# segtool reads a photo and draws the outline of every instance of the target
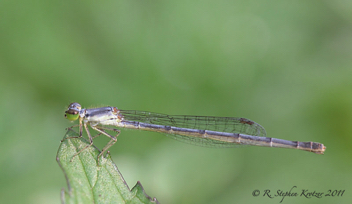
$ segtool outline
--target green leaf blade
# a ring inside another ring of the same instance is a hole
[[[57,155],[57,160],[59,165],[62,169],[66,178],[68,187],[68,191],[62,191],[61,196],[62,203],[68,203],[72,204],[81,203],[143,203],[159,203],[155,198],[153,199],[146,195],[143,188],[138,181],[136,185],[131,191],[125,181],[118,169],[111,159],[109,153],[106,158],[100,158],[100,166],[97,166],[97,157],[100,152],[94,145],[90,146],[70,161],[77,152],[88,145],[89,143],[85,138],[71,138],[69,139],[64,139],[61,143]],[[74,130],[69,129],[64,137],[77,137],[78,135]]]

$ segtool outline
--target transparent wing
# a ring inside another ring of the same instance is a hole
[[[130,110],[120,110],[120,114],[124,117],[124,120],[141,122],[160,125],[177,127],[194,129],[207,130],[217,131],[221,132],[238,133],[256,136],[266,136],[266,131],[262,126],[255,122],[248,119],[243,118],[225,117],[201,116],[179,115],[169,115],[149,112]]]
[[[265,129],[257,123],[248,119],[242,118],[224,117],[202,116],[176,115],[170,115],[148,112],[143,111],[127,110],[120,110],[120,114],[122,115],[124,120],[131,121],[135,121],[152,124],[167,126],[171,126],[185,128],[216,131],[220,132],[237,133],[256,136],[261,136],[265,137],[266,133]],[[193,144],[202,146],[215,147],[233,147],[238,144],[214,140],[206,138],[193,137],[174,134],[166,134],[167,136],[180,141]]]

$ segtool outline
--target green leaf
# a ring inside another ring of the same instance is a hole
[[[106,158],[100,158],[100,166],[97,166],[97,157],[100,152],[94,145],[86,149],[73,158],[72,162],[69,162],[75,154],[81,149],[87,146],[89,143],[85,138],[78,138],[64,139],[61,143],[57,153],[57,162],[63,171],[67,181],[68,191],[63,189],[61,193],[61,203],[85,203],[83,204],[93,203],[158,203],[157,199],[149,197],[145,192],[139,181],[137,183],[131,190],[129,188],[117,167],[113,162],[109,154],[107,154]],[[74,131],[69,128],[64,138],[69,137],[76,137],[79,135]]]

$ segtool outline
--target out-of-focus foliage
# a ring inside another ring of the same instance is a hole
[[[0,203],[60,203],[60,189],[66,186],[65,177],[54,159],[66,127],[73,125],[63,117],[68,103],[77,101],[85,108],[105,105],[116,106],[122,109],[134,109],[173,114],[206,115],[244,117],[255,121],[265,127],[269,137],[291,140],[320,142],[327,146],[325,156],[302,151],[257,147],[230,149],[210,149],[177,142],[156,133],[122,130],[117,142],[110,150],[113,158],[130,187],[140,180],[148,194],[157,197],[160,203],[278,203],[280,198],[262,197],[264,189],[288,191],[295,185],[294,191],[300,194],[303,189],[326,193],[330,190],[346,190],[343,196],[315,198],[308,199],[302,196],[285,198],[283,203],[345,203],[351,199],[352,109],[352,4],[348,1],[191,1],[131,1],[78,2],[66,1],[4,1],[0,2],[0,178]],[[96,138],[95,145],[102,149],[108,138]],[[260,190],[260,196],[255,197],[251,194],[256,189]]]

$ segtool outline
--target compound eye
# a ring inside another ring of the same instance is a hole
[[[74,121],[78,119],[79,117],[79,112],[76,110],[68,109],[70,110],[65,111],[65,118],[66,118],[71,121]]]
[[[78,119],[79,118],[79,114],[81,110],[81,105],[79,103],[75,102],[73,103],[72,103],[68,106],[68,110],[66,111],[65,112],[65,118],[66,118],[71,121],[74,121]]]

